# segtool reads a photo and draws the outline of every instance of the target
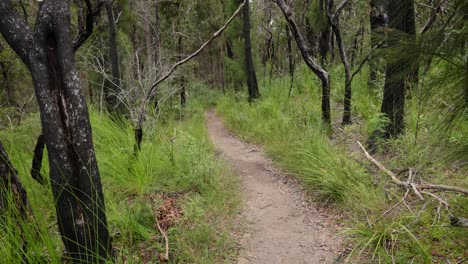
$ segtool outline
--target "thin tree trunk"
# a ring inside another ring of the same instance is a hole
[[[344,98],[343,102],[344,106],[342,125],[343,126],[351,124],[351,110],[352,88],[352,79],[347,55],[345,45],[343,41],[340,27],[339,22],[339,18],[340,14],[338,13],[332,16],[329,12],[329,17],[330,23],[335,34],[336,40],[338,45],[340,57],[344,68],[345,74],[345,87]]]
[[[289,27],[290,26],[286,25],[285,28],[287,39],[287,40],[288,60],[289,64],[290,84],[288,96],[291,97],[292,90],[294,81],[294,62],[292,46],[292,40]]]
[[[112,0],[107,0],[106,5],[105,5],[109,27],[109,38],[108,43],[109,47],[109,60],[111,71],[111,78],[110,82],[107,82],[105,94],[107,104],[107,108],[110,113],[117,114],[123,114],[123,105],[119,98],[121,87],[120,67],[119,60],[119,56],[117,48],[116,29],[115,22],[112,5]]]
[[[180,100],[181,108],[185,108],[186,106],[186,88],[185,79],[183,75],[180,78]],[[183,48],[182,35],[180,35],[178,39],[178,45],[179,61],[181,61],[183,56]]]
[[[258,87],[252,52],[250,30],[250,15],[249,0],[245,0],[245,3],[243,9],[243,34],[244,40],[245,58],[246,68],[247,82],[249,94],[249,101],[251,102],[260,97],[260,93]]]
[[[161,17],[160,19],[159,5],[158,0],[156,0],[154,4],[155,18],[155,22],[154,31],[155,29],[154,36],[154,56],[155,66],[157,67],[159,63],[160,59],[160,54],[161,42],[160,35],[161,37],[160,31]]]

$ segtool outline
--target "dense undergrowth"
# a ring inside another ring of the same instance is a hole
[[[466,229],[450,226],[451,215],[468,217],[468,199],[461,195],[436,193],[449,201],[450,213],[436,199],[426,196],[424,202],[410,194],[404,203],[394,207],[404,196],[405,191],[395,186],[387,177],[368,162],[357,144],[357,139],[364,143],[372,131],[383,127],[385,121],[379,116],[381,92],[376,88],[368,88],[366,71],[355,78],[353,85],[353,125],[340,128],[343,88],[342,68],[333,69],[332,91],[334,130],[333,136],[329,138],[329,130],[324,127],[320,119],[320,91],[314,78],[307,68],[301,67],[292,92],[292,96],[288,98],[289,78],[279,78],[263,82],[261,86],[262,98],[255,103],[249,104],[243,95],[231,93],[219,100],[217,109],[231,130],[246,140],[263,144],[267,152],[284,170],[297,176],[317,199],[335,205],[337,209],[344,212],[344,221],[347,227],[344,232],[351,242],[348,260],[354,263],[376,262],[381,263],[460,263],[468,259]],[[425,181],[466,187],[466,149],[467,121],[461,118],[448,129],[444,117],[450,114],[447,106],[440,102],[448,93],[434,92],[424,97],[413,96],[407,103],[407,131],[403,136],[380,144],[376,157],[388,168],[396,172],[409,168]]]
[[[237,243],[232,235],[233,229],[236,225],[238,209],[237,181],[219,160],[215,159],[214,150],[208,139],[204,123],[204,108],[201,101],[194,101],[182,112],[178,106],[162,107],[157,121],[150,119],[145,129],[145,138],[138,156],[134,156],[134,135],[131,123],[116,123],[108,116],[95,110],[90,111],[96,152],[102,180],[108,221],[112,237],[116,263],[155,263],[165,250],[163,238],[155,225],[153,210],[161,207],[165,201],[173,207],[165,212],[168,221],[172,221],[171,226],[168,230],[170,254],[169,263],[223,263],[235,258],[237,250]],[[13,164],[18,169],[20,177],[27,190],[33,214],[27,222],[22,224],[28,252],[22,252],[21,237],[13,217],[4,217],[0,234],[0,254],[2,263],[21,263],[21,257],[25,257],[29,263],[60,263],[64,248],[57,229],[55,211],[50,186],[41,186],[30,177],[29,173],[35,140],[40,131],[39,116],[35,114],[28,117],[21,126],[1,131],[0,136]],[[47,161],[45,159],[42,174],[47,175]]]

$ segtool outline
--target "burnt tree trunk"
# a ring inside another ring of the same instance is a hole
[[[12,164],[9,159],[8,155],[5,150],[3,146],[2,142],[0,142],[0,217],[5,213],[14,210],[18,210],[19,216],[25,220],[27,213],[28,209],[28,200],[26,191],[19,179],[17,175],[17,171]],[[14,204],[15,208],[9,208]]]
[[[106,82],[105,89],[105,96],[108,112],[115,114],[123,114],[123,105],[119,98],[121,87],[119,56],[117,48],[116,29],[115,21],[113,11],[112,4],[112,0],[107,0],[105,5],[107,16],[109,30],[108,49],[108,59],[110,66],[111,74],[111,78]]]
[[[343,126],[351,124],[351,110],[352,88],[352,78],[348,58],[344,41],[342,35],[340,25],[340,16],[341,10],[337,10],[333,16],[330,11],[327,11],[327,15],[329,19],[329,22],[333,30],[339,50],[340,57],[344,68],[345,74],[345,88],[343,104],[344,106],[342,125]]]
[[[260,97],[260,96],[254,64],[252,52],[250,30],[251,32],[249,0],[246,0],[243,9],[243,33],[245,54],[245,58],[247,81],[249,96],[249,101],[251,102]]]
[[[0,32],[8,43],[30,70],[41,115],[41,122],[49,159],[51,185],[57,213],[58,226],[69,258],[75,262],[86,263],[103,263],[109,256],[111,245],[105,212],[105,208],[99,171],[94,150],[91,129],[87,107],[77,69],[74,60],[74,53],[70,28],[70,0],[46,0],[40,4],[34,33],[16,10],[10,0],[0,0]]]
[[[181,77],[180,75],[180,100],[181,108],[185,108],[186,106],[186,85],[184,75],[183,77],[183,73]],[[179,61],[181,61],[183,56],[183,44],[182,35],[180,35],[178,39],[178,45]]]
[[[412,75],[411,68],[412,62],[404,57],[396,61],[392,61],[387,64],[386,76],[381,111],[389,120],[388,124],[385,128],[384,138],[396,137],[404,131],[405,92],[407,89],[408,83],[407,79]],[[389,21],[389,27],[393,29],[388,35],[388,45],[390,48],[398,46],[403,36],[401,33],[405,33],[410,36],[415,34],[414,25],[414,4],[413,0],[406,0],[402,1],[389,1],[388,7]]]
[[[307,41],[300,32],[298,27],[294,19],[292,11],[290,7],[286,4],[284,0],[278,0],[275,2],[281,10],[285,17],[289,25],[292,35],[294,38],[300,51],[304,61],[314,74],[321,80],[322,88],[322,118],[325,124],[331,129],[330,104],[330,83],[329,76],[328,72],[321,67],[315,60],[313,51]]]
[[[287,39],[288,60],[289,68],[290,80],[290,84],[288,96],[290,97],[291,96],[294,80],[294,62],[292,46],[292,40],[290,30],[288,25],[286,25],[285,28]]]

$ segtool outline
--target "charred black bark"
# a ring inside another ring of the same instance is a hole
[[[185,108],[186,106],[186,88],[185,77],[182,75],[180,78],[180,102],[181,108]],[[179,61],[182,60],[183,54],[183,45],[182,38],[184,38],[180,35],[178,39],[178,45]]]
[[[405,93],[409,84],[408,80],[412,75],[412,62],[405,58],[400,58],[399,60],[391,61],[387,64],[386,76],[381,111],[389,120],[388,124],[385,128],[384,138],[388,138],[395,137],[402,133],[404,129]],[[411,36],[415,34],[414,19],[414,4],[413,0],[406,0],[402,1],[389,1],[388,7],[389,21],[389,27],[395,30],[388,33],[388,46],[393,47],[398,46],[402,37]]]
[[[292,40],[289,27],[290,26],[286,25],[285,28],[287,39],[288,60],[289,65],[290,83],[289,91],[288,95],[289,97],[291,96],[294,80],[294,62],[292,46]]]
[[[105,208],[100,177],[94,150],[88,112],[78,72],[75,67],[74,54],[70,29],[70,0],[47,0],[41,3],[34,33],[17,12],[9,0],[0,0],[0,32],[9,44],[30,70],[41,115],[41,123],[49,159],[51,185],[57,213],[58,226],[67,252],[67,257],[75,262],[84,263],[101,263],[108,259],[111,245],[105,213]]]
[[[331,14],[329,10],[327,15],[329,19],[331,25],[338,45],[340,57],[344,68],[345,74],[345,88],[343,104],[344,106],[342,125],[343,126],[351,124],[351,110],[352,88],[352,77],[349,63],[345,45],[343,40],[339,21],[340,17],[340,10],[337,10],[335,14]]]
[[[247,81],[249,96],[249,101],[251,102],[260,97],[260,93],[258,87],[257,79],[254,64],[252,52],[250,30],[251,32],[250,18],[250,14],[249,1],[247,0],[244,5],[243,10],[243,32],[245,55],[246,73],[247,77]]]
[[[45,142],[44,135],[42,134],[38,136],[38,137],[34,151],[34,154],[32,163],[31,174],[32,178],[42,185],[46,185],[46,180],[40,172],[42,167],[43,153],[45,146]]]
[[[134,152],[136,156],[138,152],[139,151],[141,150],[141,144],[143,137],[143,131],[142,127],[139,126],[134,129],[135,141],[135,143]]]
[[[78,22],[79,28],[79,32],[77,37],[73,46],[74,51],[77,51],[85,42],[89,38],[93,32],[95,19],[100,14],[102,7],[104,3],[103,1],[99,1],[95,9],[93,7],[91,0],[83,0],[85,4],[85,7],[81,6],[80,8],[79,23]],[[81,0],[77,2],[82,4]]]
[[[114,16],[112,6],[112,0],[107,0],[105,6],[107,15],[109,30],[109,37],[108,41],[109,49],[108,58],[110,66],[111,74],[111,80],[107,82],[105,93],[106,102],[108,111],[113,114],[123,114],[123,104],[120,102],[119,97],[121,86],[119,56],[117,48],[116,29]]]
[[[28,200],[27,193],[17,175],[17,171],[11,162],[3,146],[2,142],[0,142],[0,217],[4,213],[10,210],[18,210],[20,216],[25,220],[28,209]],[[11,197],[14,201],[8,201]],[[14,204],[16,208],[10,208]]]

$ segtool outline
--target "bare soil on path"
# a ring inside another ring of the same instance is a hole
[[[332,215],[319,205],[308,201],[307,196],[301,189],[297,181],[289,177],[284,176],[271,166],[271,161],[262,154],[261,148],[246,143],[232,136],[223,125],[222,120],[212,111],[208,111],[206,116],[208,132],[214,145],[223,158],[241,178],[242,196],[244,205],[243,216],[247,221],[246,231],[241,240],[241,248],[238,264],[256,263],[261,264],[296,264],[335,263],[339,262],[341,253],[340,239],[331,219]]]

